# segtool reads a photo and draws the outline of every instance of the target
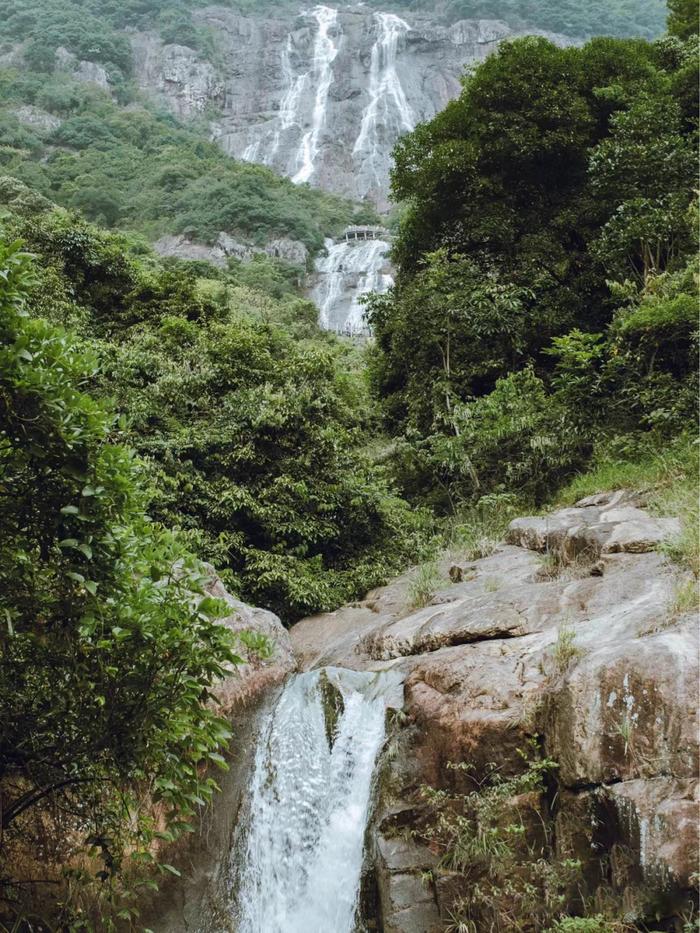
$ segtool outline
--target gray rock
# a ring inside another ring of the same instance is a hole
[[[269,165],[283,174],[356,199],[368,198],[384,210],[388,205],[389,170],[393,146],[401,134],[435,114],[460,93],[463,69],[484,59],[503,40],[523,33],[497,20],[465,20],[448,27],[437,25],[428,16],[403,13],[404,19],[387,20],[388,14],[377,14],[359,5],[340,8],[336,21],[327,25],[328,45],[318,45],[319,27],[313,12],[242,15],[224,6],[211,6],[195,12],[196,21],[215,32],[220,53],[216,68],[190,48],[163,44],[155,34],[137,33],[132,36],[136,77],[141,87],[168,105],[179,116],[188,117],[212,109],[218,112],[211,125],[212,135],[233,156]],[[372,98],[372,61],[388,60],[380,54],[383,22],[396,31],[395,56],[385,77],[398,94],[385,93],[378,105]],[[313,162],[313,172],[301,172],[306,158]],[[323,111],[322,123],[315,125],[313,112]],[[318,64],[327,52],[328,68],[324,71]],[[560,43],[568,41],[561,36],[551,36]]]
[[[383,776],[378,817],[373,827],[383,930],[431,930],[436,907],[444,921],[457,892],[451,879],[438,872],[435,889],[418,886],[417,878],[431,865],[420,848],[395,836],[392,813],[400,831],[420,824],[417,788],[424,783],[450,791],[469,792],[495,761],[505,776],[522,770],[521,751],[535,732],[542,737],[546,753],[559,763],[555,838],[561,854],[582,860],[581,891],[593,899],[600,886],[602,864],[626,865],[626,875],[614,874],[615,889],[626,903],[646,905],[653,897],[673,910],[685,901],[691,867],[696,815],[692,809],[698,774],[698,631],[695,617],[674,618],[669,610],[681,574],[652,546],[678,524],[650,516],[629,493],[614,493],[586,499],[573,508],[512,523],[506,544],[489,557],[466,563],[447,558],[441,566],[445,581],[426,608],[410,609],[411,572],[370,594],[361,603],[299,622],[290,635],[302,668],[334,663],[363,670],[391,667],[405,674],[405,711],[407,722]],[[591,547],[599,556],[592,572],[562,574],[545,580],[539,573],[542,552],[556,547],[568,553]],[[450,567],[469,567],[459,582],[447,583]],[[471,776],[446,766],[457,761],[471,764]]]
[[[654,550],[664,541],[680,534],[680,521],[676,518],[657,518],[632,503],[624,505],[623,493],[615,495],[606,494],[582,500],[575,507],[561,510],[549,515],[518,518],[511,522],[507,534],[507,542],[536,551],[556,553],[569,560],[583,554],[594,560],[601,555],[623,552],[640,553]]]
[[[85,83],[92,83],[106,90],[110,88],[109,78],[106,69],[98,63],[89,61],[80,60],[64,47],[57,47],[56,52],[56,63],[58,68],[69,72],[74,79]]]
[[[61,119],[46,111],[31,105],[25,105],[11,110],[11,111],[23,125],[27,126],[41,133],[51,133],[63,123]]]
[[[221,106],[224,102],[224,87],[212,64],[201,60],[197,52],[185,46],[164,44],[155,33],[139,32],[131,35],[135,71],[140,84],[162,102],[167,104],[180,118],[187,118],[203,113],[207,108]]]

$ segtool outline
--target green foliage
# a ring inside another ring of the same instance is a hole
[[[668,29],[671,34],[681,39],[688,39],[698,35],[700,28],[700,16],[698,6],[693,0],[668,0],[669,15],[668,20]]]
[[[509,524],[520,513],[521,505],[515,493],[493,493],[479,498],[474,504],[461,508],[449,523],[446,535],[449,547],[457,556],[470,561],[490,556],[502,540]]]
[[[573,663],[583,654],[583,650],[576,644],[576,634],[574,629],[566,624],[562,624],[559,628],[557,635],[557,639],[550,653],[549,657],[553,670],[554,676],[561,676],[568,672]]]
[[[235,161],[210,141],[206,125],[181,125],[171,116],[127,95],[128,110],[95,85],[80,84],[62,72],[42,77],[8,68],[0,69],[0,161],[6,171],[61,205],[82,211],[88,219],[106,226],[137,230],[154,240],[165,234],[183,234],[200,241],[213,243],[221,231],[260,245],[277,236],[300,240],[314,253],[322,246],[325,235],[331,235],[358,218],[366,209],[307,186],[296,186],[264,167]],[[11,112],[20,105],[34,106],[63,121],[54,130],[23,126]]]
[[[430,604],[441,582],[441,578],[436,561],[428,561],[420,566],[415,570],[408,589],[410,607],[414,609],[420,609]]]
[[[634,928],[622,921],[611,921],[600,915],[588,918],[580,918],[566,917],[558,920],[546,933],[631,933]]]
[[[380,400],[387,428],[397,436],[393,467],[403,490],[451,513],[496,491],[539,503],[587,457],[601,433],[671,438],[688,429],[695,411],[697,356],[696,208],[692,207],[697,123],[688,77],[698,71],[694,44],[667,38],[658,43],[597,39],[580,48],[559,48],[539,37],[510,42],[465,78],[462,96],[398,143],[393,192],[404,203],[394,253],[400,269],[393,292],[368,302],[377,345],[370,363],[373,390]]]
[[[365,433],[371,426],[367,396],[355,362],[337,342],[317,330],[308,304],[289,294],[278,300],[240,285],[242,266],[202,281],[191,268],[135,255],[136,242],[106,233],[58,212],[14,223],[41,257],[44,266],[29,308],[42,315],[50,305],[78,326],[103,359],[93,384],[127,415],[125,438],[148,462],[154,493],[148,511],[167,526],[180,526],[191,548],[215,565],[240,596],[279,612],[288,623],[317,610],[330,609],[359,596],[420,555],[423,520],[394,495],[382,471],[362,451]],[[275,263],[250,263],[265,270]]]
[[[465,793],[451,793],[424,787],[422,792],[428,807],[422,838],[440,853],[439,870],[450,873],[451,890],[458,892],[452,908],[452,930],[476,933],[484,929],[505,930],[536,933],[561,914],[566,905],[567,893],[580,868],[577,861],[556,859],[552,851],[545,790],[557,768],[555,761],[539,757],[534,746],[529,755],[523,755],[526,770],[513,777],[505,777],[494,763],[482,778],[466,764],[451,765],[452,769],[471,781],[474,789]]]
[[[201,767],[221,760],[220,750],[230,734],[211,708],[211,688],[236,659],[227,629],[216,622],[221,606],[203,595],[201,571],[176,537],[144,516],[147,493],[143,468],[130,449],[113,443],[118,426],[108,410],[84,391],[96,373],[95,356],[64,331],[28,313],[28,294],[34,283],[29,258],[13,243],[0,246],[0,707],[0,777],[3,789],[2,827],[5,855],[17,838],[26,840],[44,832],[36,808],[70,814],[80,828],[72,841],[62,841],[64,854],[86,851],[97,867],[83,880],[94,887],[107,928],[112,909],[132,911],[122,872],[153,863],[152,844],[159,832],[179,836],[196,807],[210,798],[216,785]],[[160,826],[150,804],[160,805]],[[69,905],[62,922],[71,920]]]

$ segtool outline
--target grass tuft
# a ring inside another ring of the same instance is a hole
[[[408,588],[409,604],[411,609],[419,609],[429,605],[442,581],[436,561],[428,561],[418,567]]]

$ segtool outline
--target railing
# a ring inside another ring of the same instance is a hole
[[[348,227],[336,242],[349,242],[372,240],[391,240],[391,235],[390,231],[383,227],[366,225],[361,226],[356,225]]]

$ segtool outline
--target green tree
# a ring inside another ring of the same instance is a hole
[[[700,17],[698,5],[694,0],[668,0],[669,15],[668,20],[668,29],[671,34],[682,39],[688,39],[697,35],[700,30]]]
[[[201,571],[171,533],[146,519],[143,469],[130,450],[113,443],[115,418],[83,390],[95,374],[95,359],[68,334],[27,314],[26,303],[32,275],[29,259],[15,244],[1,244],[0,253],[0,791],[2,795],[0,855],[4,856],[18,837],[26,842],[40,826],[43,808],[69,816],[74,849],[90,851],[102,864],[95,881],[108,918],[108,903],[132,915],[122,882],[122,871],[152,857],[149,850],[158,828],[152,805],[158,804],[171,838],[180,833],[199,803],[210,798],[216,785],[200,766],[218,761],[229,730],[211,708],[211,688],[236,659],[228,630],[216,622],[219,605],[203,595]]]

